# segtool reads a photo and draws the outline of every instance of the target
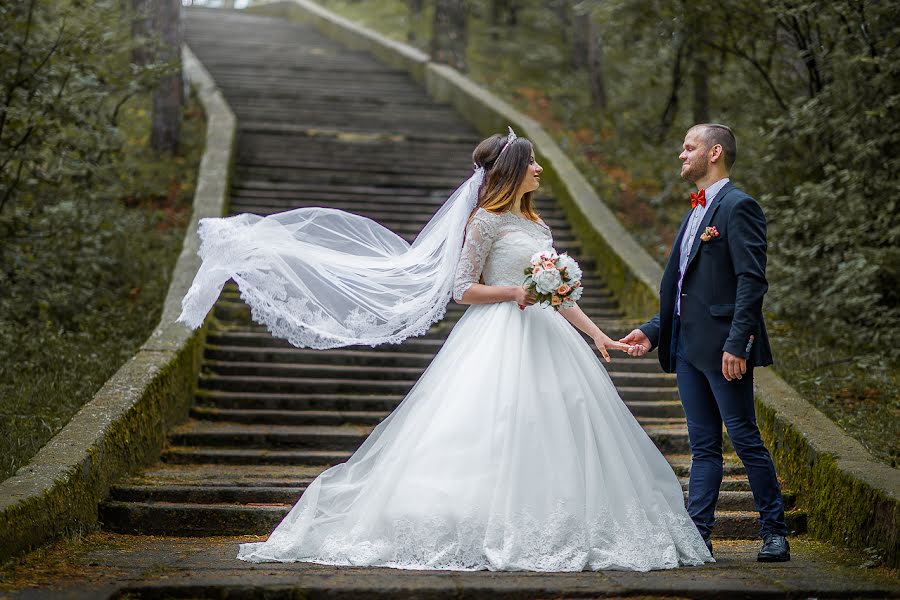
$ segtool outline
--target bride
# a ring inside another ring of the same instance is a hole
[[[530,142],[511,132],[486,139],[474,150],[475,174],[453,194],[411,245],[369,219],[330,209],[299,209],[263,218],[247,214],[201,222],[203,265],[183,303],[182,322],[198,327],[227,279],[234,278],[257,320],[296,345],[317,347],[394,342],[423,333],[443,315],[450,298],[471,306],[455,326],[439,353],[400,405],[374,431],[348,461],[323,471],[264,542],[240,544],[237,559],[416,569],[566,571],[612,569],[646,571],[714,561],[685,509],[681,486],[670,466],[620,399],[606,371],[576,328],[590,336],[607,362],[609,349],[628,349],[607,336],[577,307],[557,311],[537,305],[521,284],[532,254],[552,247],[551,231],[532,209],[532,192],[538,188],[541,172]]]

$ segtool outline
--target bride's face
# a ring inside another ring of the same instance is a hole
[[[518,190],[518,196],[537,190],[540,184],[540,175],[543,169],[537,162],[532,151],[529,161],[529,166],[521,183]]]

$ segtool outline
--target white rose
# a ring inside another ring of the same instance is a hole
[[[570,282],[579,281],[583,275],[582,271],[575,260],[566,254],[562,254],[558,260],[557,265],[560,270],[566,269],[567,277]]]
[[[562,283],[562,279],[559,273],[556,269],[546,269],[548,270],[543,270],[533,276],[533,280],[536,286],[537,291],[541,293],[550,293],[557,289]]]

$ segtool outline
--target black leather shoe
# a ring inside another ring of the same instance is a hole
[[[765,534],[763,537],[763,545],[758,554],[757,559],[760,562],[784,562],[790,560],[790,549],[788,541],[785,536],[774,534]]]
[[[707,538],[708,539],[704,539],[704,542],[709,551],[712,556],[713,553],[713,548],[712,544],[711,539]]]

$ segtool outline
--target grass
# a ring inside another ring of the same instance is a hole
[[[107,182],[113,191],[95,198],[66,198],[63,189],[58,203],[33,222],[28,236],[4,240],[4,258],[9,276],[0,299],[0,480],[11,475],[52,438],[146,339],[157,324],[173,268],[179,254],[191,209],[195,179],[204,142],[205,123],[199,103],[192,99],[183,114],[180,150],[172,156],[158,154],[149,148],[149,97],[130,100],[121,121],[127,143],[114,182]]]
[[[485,7],[476,2],[468,26],[467,75],[542,124],[574,162],[637,241],[660,263],[665,262],[683,215],[689,186],[679,179],[678,156],[684,123],[679,120],[663,141],[651,141],[641,131],[641,119],[657,105],[662,108],[668,77],[631,78],[616,62],[628,62],[612,52],[607,55],[609,96],[620,99],[616,109],[605,115],[591,105],[586,74],[572,68],[567,49],[552,18],[528,12],[530,4],[524,2],[517,27],[504,29],[496,36],[484,19]],[[896,365],[888,365],[876,355],[858,356],[849,348],[835,348],[825,345],[823,332],[798,329],[795,324],[770,322],[776,361],[775,369],[798,389],[802,396],[862,443],[879,459],[893,466],[900,465],[900,389]],[[321,5],[390,37],[428,50],[429,11],[412,21],[405,3],[399,0],[317,0]],[[749,111],[731,123],[742,135],[742,157],[736,173],[739,185],[742,177],[741,165],[759,165],[767,152],[756,114]],[[738,83],[744,76],[731,78],[734,88],[711,89],[713,104],[736,104],[754,82]],[[773,282],[770,294],[778,294],[778,282]]]

